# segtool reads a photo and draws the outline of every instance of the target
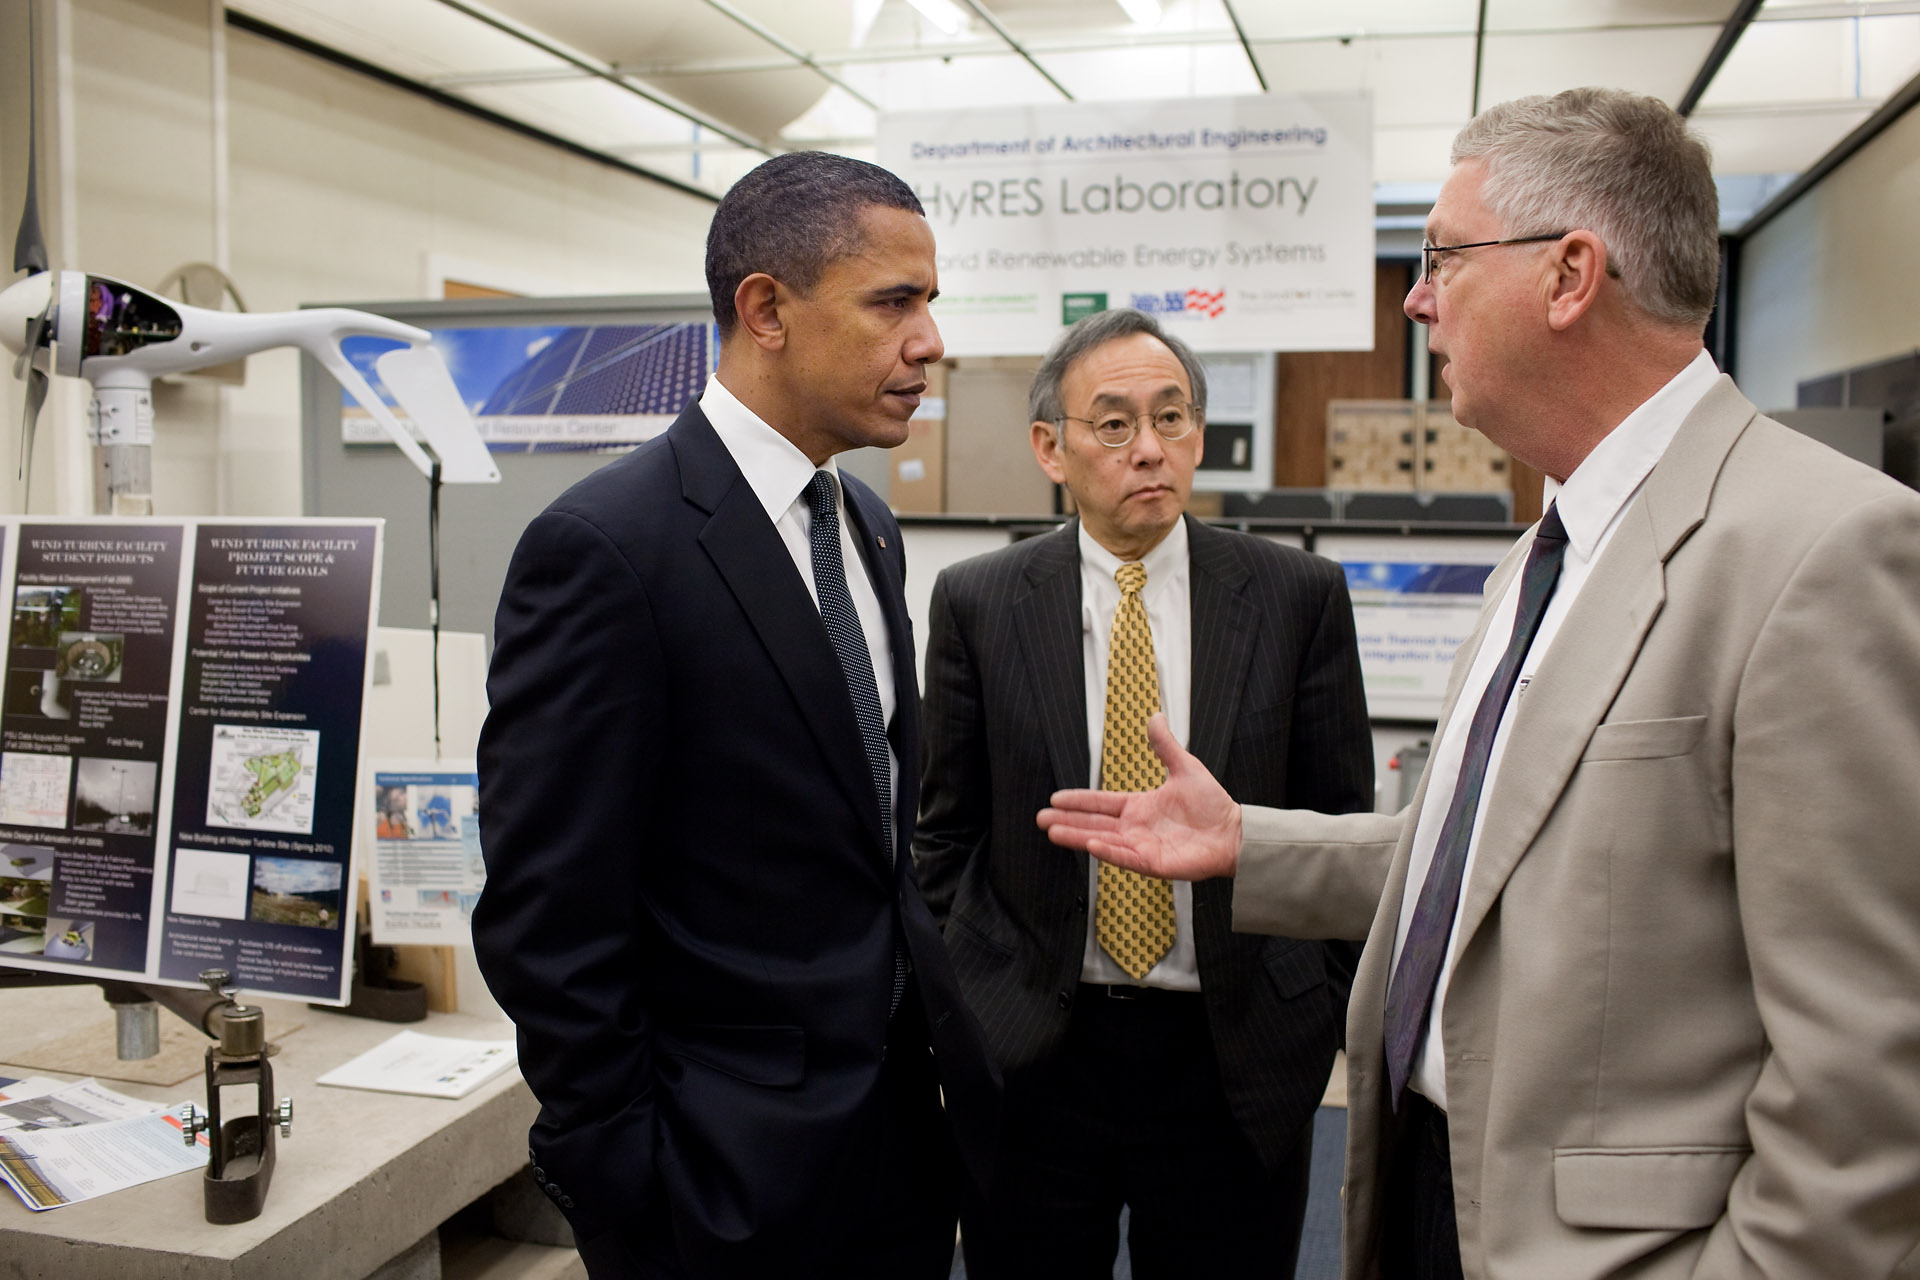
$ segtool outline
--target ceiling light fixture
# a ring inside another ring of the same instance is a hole
[[[1159,0],[1118,0],[1119,6],[1134,23],[1144,26],[1151,26],[1158,22],[1162,16],[1162,6]]]
[[[946,35],[957,35],[965,27],[967,20],[965,13],[951,0],[909,0],[910,5],[927,20]],[[1147,0],[1151,3],[1157,4],[1156,0]]]

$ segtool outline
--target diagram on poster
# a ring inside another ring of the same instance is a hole
[[[213,736],[207,818],[209,824],[233,828],[307,834],[312,833],[316,768],[320,736],[319,731],[216,724]]]

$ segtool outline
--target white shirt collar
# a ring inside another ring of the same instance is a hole
[[[1671,444],[1683,422],[1721,375],[1704,348],[1693,360],[1602,439],[1549,500],[1556,505],[1573,553],[1584,559],[1592,558],[1606,531]]]
[[[1187,564],[1188,536],[1184,516],[1169,531],[1141,560],[1147,574],[1147,591],[1151,592],[1157,585],[1173,581],[1177,572]],[[1096,541],[1082,522],[1079,527],[1078,538],[1084,572],[1112,584],[1117,570],[1124,562]]]
[[[834,474],[836,489],[841,483],[833,457],[817,468],[799,448],[757,416],[721,383],[717,375],[712,376],[698,403],[771,521],[777,522],[804,493],[817,469]]]

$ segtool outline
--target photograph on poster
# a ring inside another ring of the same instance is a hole
[[[384,840],[402,840],[415,838],[408,816],[408,788],[404,786],[382,786],[376,788],[376,838]]]
[[[50,828],[66,828],[72,761],[70,757],[9,750],[0,756],[0,823]]]
[[[72,718],[71,689],[48,669],[15,669],[7,675],[5,714],[64,720]]]
[[[86,961],[92,958],[95,923],[50,916],[46,923],[44,956],[49,959],[72,961]]]
[[[313,830],[315,767],[319,752],[319,731],[221,724],[214,728],[206,822],[224,827],[308,834]]]
[[[0,876],[0,953],[37,955],[42,953],[47,938],[49,886],[46,882]]]
[[[176,914],[242,920],[246,919],[249,881],[249,860],[248,855],[183,847],[175,849],[173,883],[170,910]]]
[[[119,683],[122,679],[122,662],[125,646],[125,636],[117,633],[95,632],[62,632],[56,639],[56,663],[53,674],[62,680],[108,683]]]
[[[0,876],[48,881],[53,877],[55,850],[45,846],[0,841]]]
[[[341,911],[342,866],[336,863],[313,860],[262,856],[255,859],[251,916],[254,921],[331,929],[339,922]]]
[[[80,627],[83,592],[71,586],[23,586],[16,589],[12,628],[12,645],[22,648],[52,648],[60,633],[77,631]]]
[[[74,830],[149,836],[153,833],[155,783],[158,772],[157,762],[81,757],[75,769]]]

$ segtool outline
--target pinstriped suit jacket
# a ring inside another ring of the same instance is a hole
[[[962,988],[1005,1074],[1010,1108],[1017,1106],[1030,1072],[1057,1051],[1066,1033],[1087,934],[1087,855],[1051,845],[1033,820],[1054,789],[1086,785],[1089,769],[1077,521],[1056,532],[949,567],[935,584],[930,613],[923,720],[923,801],[913,846],[922,893],[943,930]],[[1190,748],[1240,801],[1344,813],[1372,808],[1372,755],[1351,610],[1340,567],[1302,551],[1189,520],[1193,668]],[[1196,955],[1224,1087],[1234,1114],[1263,1160],[1274,1164],[1300,1139],[1322,1094],[1340,1035],[1352,949],[1338,944],[1236,935],[1231,930],[1232,882],[1218,879],[1194,886]]]

